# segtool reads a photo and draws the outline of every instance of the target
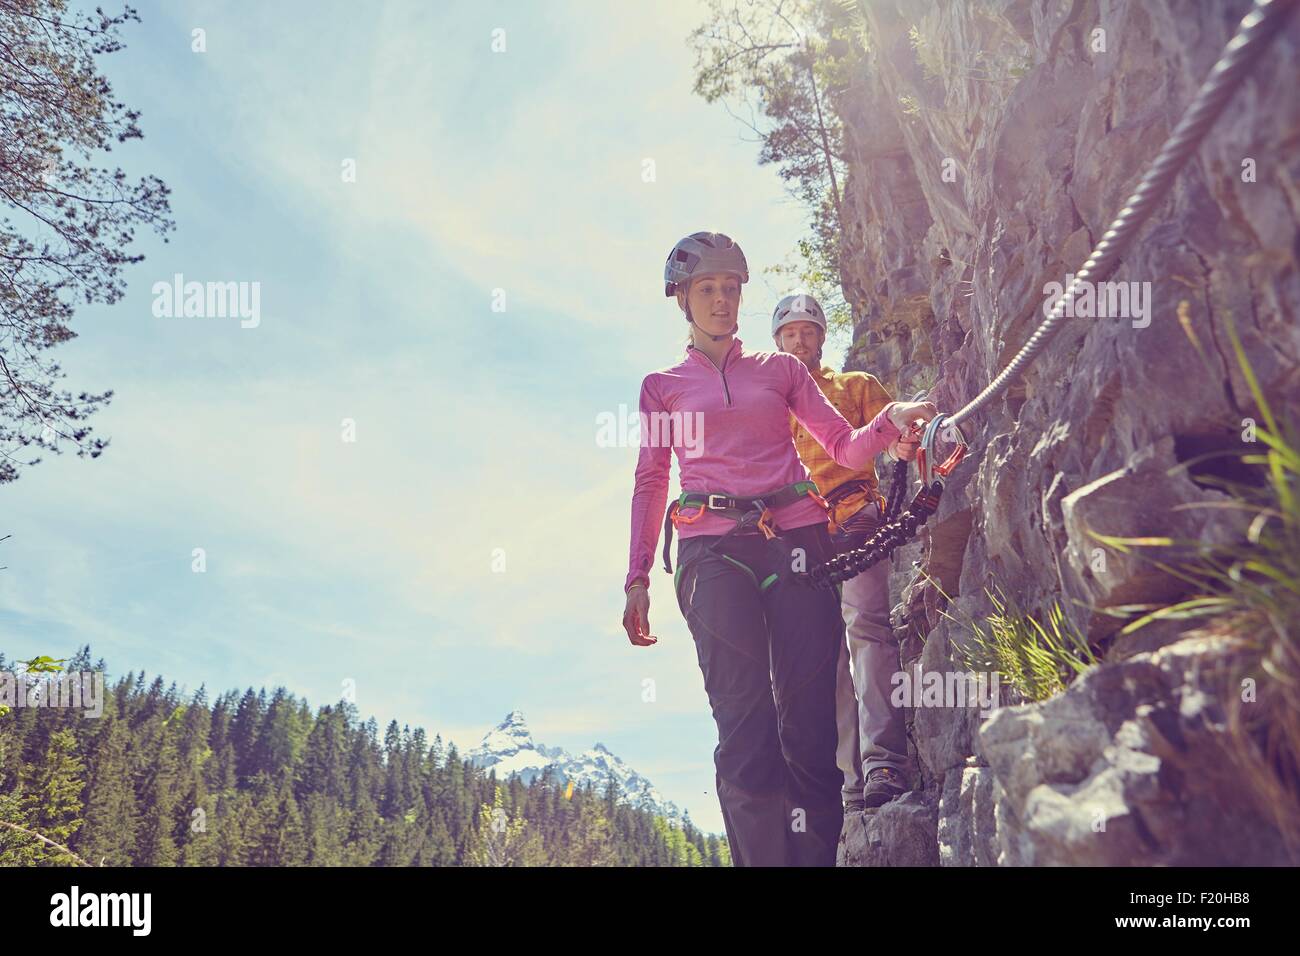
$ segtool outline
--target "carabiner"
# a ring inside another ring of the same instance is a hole
[[[922,488],[929,488],[932,482],[937,481],[942,482],[961,461],[969,449],[964,436],[959,427],[947,423],[949,416],[940,413],[930,420],[923,433],[917,456],[918,466]],[[956,435],[956,447],[947,460],[937,466],[933,465],[935,440],[941,429],[951,428]]]

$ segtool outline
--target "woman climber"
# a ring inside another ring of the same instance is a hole
[[[666,515],[664,556],[666,568],[672,530],[679,532],[675,585],[678,604],[692,634],[718,734],[715,758],[717,789],[733,862],[740,866],[833,865],[842,821],[841,772],[837,764],[836,675],[844,627],[836,590],[806,586],[797,575],[833,555],[824,504],[796,452],[788,420],[791,413],[838,463],[858,470],[887,447],[913,446],[910,427],[937,414],[932,403],[889,403],[865,426],[854,430],[825,397],[802,362],[789,353],[747,351],[736,335],[742,283],[749,281],[746,260],[739,246],[722,233],[697,232],[676,243],[665,265],[665,295],[675,296],[691,329],[684,360],[645,376],[639,393],[642,430],[631,513],[631,545],[623,625],[633,646],[654,645],[648,622],[650,569],[667,501],[671,449],[676,452],[683,492]],[[678,441],[657,441],[644,422],[680,422],[690,417],[696,426],[690,455]]]

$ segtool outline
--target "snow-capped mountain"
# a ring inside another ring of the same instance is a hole
[[[579,788],[590,783],[597,792],[603,793],[611,773],[618,784],[621,798],[630,805],[657,813],[672,819],[680,819],[680,809],[662,797],[649,780],[634,771],[600,742],[575,757],[559,747],[547,747],[534,741],[521,712],[516,709],[484,736],[479,746],[466,754],[466,758],[473,766],[494,771],[500,781],[517,774],[525,786],[540,777],[547,767],[552,767],[557,780],[571,781]]]

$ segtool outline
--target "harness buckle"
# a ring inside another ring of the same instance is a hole
[[[708,496],[707,507],[711,510],[725,510],[727,506],[721,503],[715,503],[715,499],[724,499],[728,496],[720,494],[709,494]]]

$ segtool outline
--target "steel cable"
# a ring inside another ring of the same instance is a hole
[[[1166,196],[1176,178],[1264,50],[1295,7],[1296,0],[1258,0],[1250,13],[1244,18],[1179,123],[1145,173],[1141,181],[1052,310],[1012,360],[983,391],[948,419],[951,424],[959,425],[997,396],[1031,363],[1062,324],[1067,310],[1085,284],[1102,281],[1113,272],[1130,242]]]

